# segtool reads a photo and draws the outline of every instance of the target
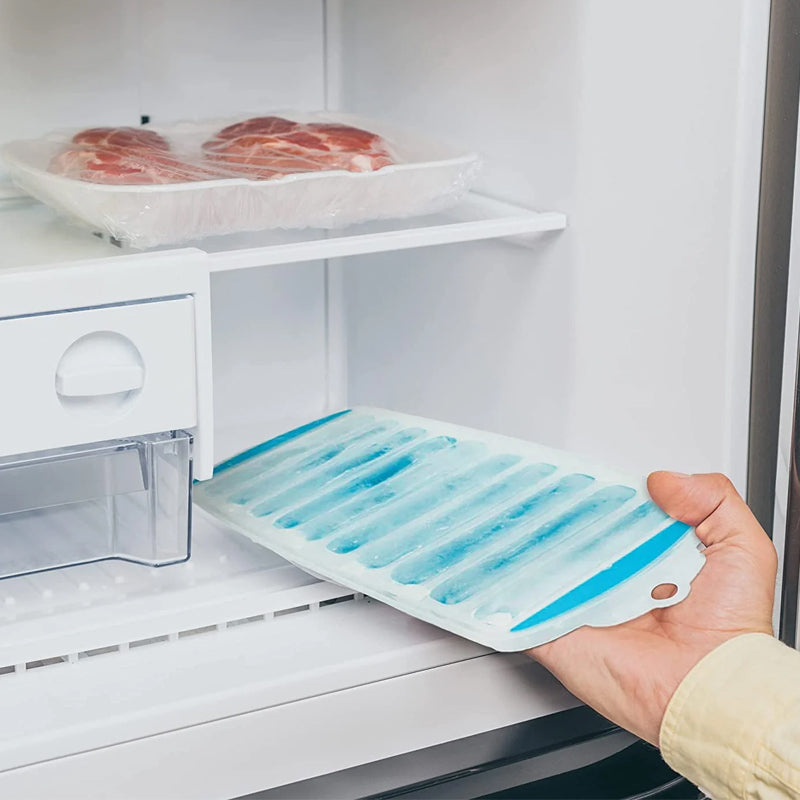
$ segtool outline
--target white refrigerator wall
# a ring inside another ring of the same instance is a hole
[[[725,470],[742,490],[745,482],[752,289],[769,2],[718,1],[673,3],[541,1],[417,0],[389,4],[354,0],[341,4],[341,89],[338,100],[348,110],[405,122],[480,150],[487,161],[484,190],[532,207],[567,211],[570,227],[530,250],[495,242],[366,257],[344,266],[350,402],[385,405],[579,450],[632,469]]]
[[[663,466],[687,470],[723,469],[744,486],[753,265],[768,0],[657,2],[572,0],[407,0],[401,4],[366,0],[236,0],[221,5],[210,0],[86,0],[65,4],[0,0],[0,103],[26,112],[1,118],[0,139],[30,136],[58,126],[137,123],[143,113],[158,121],[287,107],[318,108],[326,104],[391,120],[459,141],[482,152],[487,164],[480,189],[504,199],[569,213],[568,232],[543,236],[535,249],[492,241],[365,257],[335,265],[327,284],[324,264],[312,264],[216,275],[212,282],[217,458],[334,404],[370,402],[461,422],[579,450],[639,471]]]
[[[222,4],[208,0],[75,0],[71,3],[0,0],[0,109],[0,141],[37,136],[54,129],[109,124],[139,125],[141,115],[148,115],[154,125],[179,119],[259,113],[276,108],[322,108],[325,104],[325,25],[323,0],[234,0]],[[214,275],[212,282],[212,313],[217,460],[302,418],[318,416],[326,410],[325,267],[320,262]]]

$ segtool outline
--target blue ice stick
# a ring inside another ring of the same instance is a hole
[[[303,528],[304,535],[310,540],[317,540],[328,536],[345,526],[351,526],[367,514],[371,521],[384,504],[410,495],[415,496],[418,492],[444,473],[451,472],[455,466],[472,463],[485,454],[487,447],[483,442],[458,442],[452,447],[434,454],[429,458],[371,489],[356,495],[353,499],[310,521]]]
[[[309,447],[316,447],[331,441],[354,430],[362,430],[375,422],[374,418],[356,414],[339,415],[338,417],[299,436],[284,440],[268,447],[275,439],[253,448],[215,468],[214,481],[204,483],[204,489],[210,490],[216,495],[222,495],[246,482],[303,453],[308,451]],[[225,464],[230,464],[224,470],[220,471]]]
[[[254,496],[252,502],[259,501],[250,512],[255,517],[270,515],[307,501],[310,495],[316,493],[333,481],[344,477],[349,473],[364,467],[376,460],[425,436],[426,432],[421,428],[405,428],[384,439],[359,447],[343,458],[335,461],[322,469],[318,469],[309,474],[306,479],[294,484],[279,492],[272,494]]]
[[[440,450],[453,446],[456,442],[452,437],[439,436],[415,445],[397,457],[392,459],[350,482],[308,502],[288,512],[275,521],[274,525],[279,528],[292,528],[305,524],[310,520],[349,500],[356,494],[387,481],[394,476],[418,463],[422,459]]]
[[[646,501],[633,510],[598,532],[594,527],[585,528],[572,541],[568,564],[557,548],[537,562],[537,575],[534,581],[526,570],[511,581],[501,583],[494,595],[475,611],[474,617],[480,620],[499,612],[516,617],[522,609],[534,607],[538,600],[546,600],[555,587],[562,586],[570,580],[579,582],[597,571],[598,567],[608,556],[624,552],[626,545],[630,548],[647,538],[656,530],[669,522],[670,518],[651,501]]]
[[[351,413],[350,410],[345,410],[314,421],[273,438],[226,460],[217,465],[214,470],[215,475],[225,471],[243,462],[263,453],[276,448],[309,432]]]
[[[557,467],[551,464],[539,463],[521,469],[477,492],[466,497],[453,508],[431,520],[422,520],[418,524],[402,525],[405,520],[389,518],[381,535],[385,537],[382,541],[367,545],[359,558],[360,562],[371,568],[381,568],[389,565],[411,552],[455,530],[457,526],[463,525],[490,511],[499,504],[516,494],[528,489],[553,473]],[[395,528],[393,523],[401,527]]]
[[[398,566],[392,573],[392,579],[401,584],[417,584],[422,583],[458,563],[490,540],[510,532],[573,497],[592,483],[594,479],[590,475],[572,474],[526,498],[501,514],[455,538]]]
[[[536,528],[530,534],[499,554],[495,554],[438,585],[431,590],[430,597],[441,604],[455,604],[464,601],[500,578],[509,568],[517,566],[518,562],[535,549],[540,553],[542,544],[549,540],[560,540],[594,523],[619,508],[637,493],[632,487],[613,485],[600,490],[549,522]]]
[[[262,467],[254,478],[244,483],[240,481],[237,490],[228,498],[230,502],[240,505],[246,505],[259,499],[273,495],[280,489],[311,471],[326,464],[349,449],[367,439],[374,444],[388,431],[396,427],[391,421],[385,424],[380,424],[358,429],[348,436],[333,442],[324,443],[311,451],[301,451],[302,455],[284,462],[276,468],[272,469]]]
[[[603,570],[513,627],[512,632],[525,630],[567,613],[614,588],[651,564],[663,555],[687,534],[691,527],[686,524],[676,521]]]
[[[464,493],[484,485],[488,481],[519,463],[522,457],[514,455],[501,455],[488,458],[471,467],[456,474],[432,480],[412,496],[395,504],[381,513],[372,517],[368,522],[357,527],[338,537],[328,545],[328,549],[338,553],[349,553],[368,543],[374,542],[437,507]]]

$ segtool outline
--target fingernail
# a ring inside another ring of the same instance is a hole
[[[691,475],[686,473],[674,471],[671,471],[670,474],[677,477],[684,478],[688,478],[693,476]]]

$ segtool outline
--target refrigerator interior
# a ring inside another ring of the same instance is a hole
[[[362,239],[332,250],[318,231],[233,235],[191,244],[210,256],[215,461],[300,423],[348,405],[370,404],[469,425],[573,450],[629,470],[725,471],[741,489],[745,481],[753,263],[769,2],[762,0],[656,3],[543,0],[406,0],[403,4],[362,0],[108,1],[46,2],[46,14],[21,0],[0,0],[0,103],[0,141],[35,135],[56,128],[255,113],[281,107],[339,109],[407,125],[480,151],[486,165],[463,218],[479,213],[459,234],[426,234],[436,220],[361,227],[357,233],[415,230],[402,249],[371,252]],[[156,785],[152,762],[174,781],[172,796],[233,796],[309,778],[567,709],[576,702],[543,672],[519,657],[501,657],[312,577],[196,515],[190,562],[155,570],[112,561],[1,582],[0,702],[24,703],[26,714],[0,738],[0,783],[8,794],[86,776],[81,797],[102,797],[108,781],[124,771],[130,796]],[[33,203],[11,198],[0,212],[0,281],[6,265],[125,259],[131,254],[70,227]],[[528,219],[524,239],[463,233],[488,229],[483,208],[504,218],[506,203],[517,209],[567,213],[568,229],[537,233]],[[196,763],[201,748],[214,748],[214,767]],[[170,764],[160,763],[158,753],[171,745]]]

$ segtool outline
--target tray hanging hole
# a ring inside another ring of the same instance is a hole
[[[670,599],[676,595],[678,591],[677,585],[672,583],[663,583],[654,587],[651,592],[651,597],[655,600],[661,601]]]

